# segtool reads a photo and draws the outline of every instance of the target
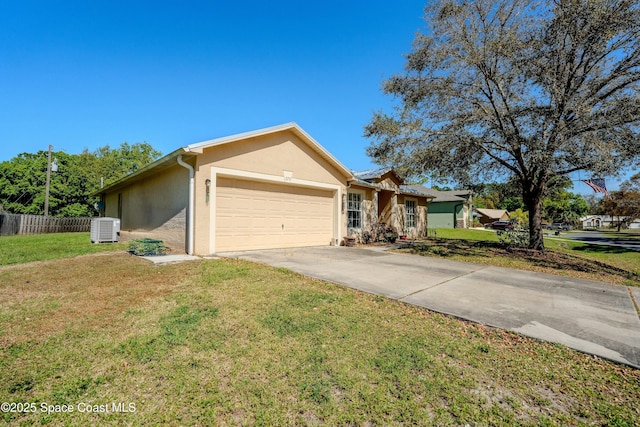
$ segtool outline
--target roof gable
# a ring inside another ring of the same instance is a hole
[[[377,183],[389,178],[395,181],[396,185],[401,185],[405,183],[404,179],[392,168],[380,168],[378,169],[373,169],[353,172],[353,176],[361,180],[369,182],[375,182]]]
[[[370,188],[381,189],[396,191],[403,194],[432,199],[433,195],[428,192],[426,188],[420,186],[404,185],[404,178],[397,173],[393,168],[380,168],[361,171],[356,171],[352,172],[353,178],[352,183]]]
[[[509,217],[509,212],[506,210],[494,209],[476,208],[475,210],[482,215],[493,219],[498,219],[502,218],[505,214]]]
[[[295,122],[290,122],[284,124],[228,136],[205,141],[188,145],[182,149],[188,152],[201,154],[205,149],[235,142],[275,133],[287,131],[291,131],[299,138],[322,157],[335,167],[349,179],[352,178],[351,171],[347,168],[307,133]]]
[[[467,198],[461,196],[467,196],[472,193],[470,190],[463,190],[441,191],[425,187],[421,185],[408,185],[408,187],[412,189],[429,195],[435,198],[431,201],[434,203],[445,202],[458,202],[463,203],[468,202]]]
[[[214,139],[188,145],[180,148],[166,155],[158,160],[119,180],[95,192],[95,194],[99,194],[114,190],[126,186],[130,183],[146,178],[177,164],[177,159],[180,155],[185,160],[202,154],[206,148],[213,147],[245,140],[252,138],[275,133],[288,131],[292,132],[304,143],[326,160],[349,180],[353,178],[350,170],[348,169],[308,134],[295,122],[290,122],[284,124]]]

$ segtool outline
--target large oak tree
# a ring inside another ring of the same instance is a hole
[[[543,197],[550,184],[568,174],[582,170],[595,175],[612,175],[636,161],[640,154],[640,41],[640,13],[637,1],[620,0],[488,1],[441,0],[430,3],[425,9],[426,31],[416,35],[413,49],[407,56],[405,71],[388,79],[383,86],[384,92],[397,98],[393,113],[377,112],[365,129],[365,136],[373,139],[367,153],[379,164],[396,167],[409,176],[423,176],[469,183],[491,177],[515,178],[521,186],[523,198],[529,211],[530,248],[544,249],[541,219]]]

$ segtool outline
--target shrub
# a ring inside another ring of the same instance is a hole
[[[438,246],[434,246],[429,248],[429,251],[435,254],[440,256],[445,257],[450,255],[450,251],[445,247]]]
[[[135,239],[130,241],[129,242],[128,252],[138,256],[160,255],[164,255],[166,252],[166,248],[162,240],[158,240],[147,238],[143,238],[139,239]]]
[[[528,231],[518,230],[506,230],[502,231],[497,232],[498,241],[505,246],[528,247],[529,243],[529,235]]]
[[[388,243],[393,243],[397,240],[398,236],[398,234],[394,228],[390,226],[385,229],[384,238]]]
[[[361,235],[361,241],[365,243],[365,244],[377,242],[387,242],[392,243],[396,241],[398,237],[398,233],[394,227],[389,226],[385,223],[380,223],[378,222],[371,225],[368,230],[364,231]]]
[[[519,208],[510,214],[510,219],[514,224],[517,229],[529,229],[529,213]]]

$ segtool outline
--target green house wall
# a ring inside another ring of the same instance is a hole
[[[463,218],[462,214],[463,205],[459,202],[433,202],[429,204],[428,211],[428,228],[455,228],[456,218],[461,219]],[[454,208],[456,211],[456,217],[454,217]]]

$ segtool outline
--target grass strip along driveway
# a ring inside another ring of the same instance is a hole
[[[109,253],[0,268],[0,401],[11,404],[0,415],[8,425],[321,425],[640,425],[640,372],[556,345],[477,325],[416,307],[306,277],[285,270],[227,258],[157,266],[125,253]]]
[[[482,230],[450,229],[437,229],[434,238],[421,242],[416,242],[413,246],[397,250],[403,252],[508,268],[548,273],[629,286],[640,287],[640,252],[612,246],[605,246],[568,240],[560,238],[545,238],[546,251],[542,252],[505,245],[499,242],[495,232]],[[626,233],[625,238],[636,236],[640,237],[640,233],[636,234]]]

